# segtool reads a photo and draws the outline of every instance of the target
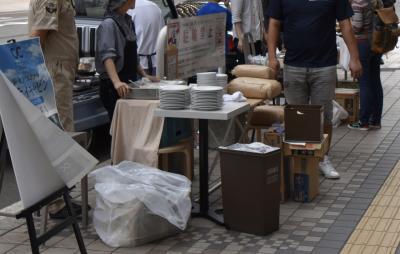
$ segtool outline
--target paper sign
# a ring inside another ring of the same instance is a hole
[[[168,20],[167,45],[167,60],[167,75],[168,79],[179,79],[191,77],[200,72],[215,70],[219,67],[225,66],[225,45],[226,23],[226,13],[215,14],[196,17],[174,19]]]
[[[57,109],[56,104],[52,80],[44,62],[44,58],[38,37],[18,42],[0,45],[0,69],[15,87],[30,100],[32,104],[39,108],[42,113],[53,121],[57,125],[62,128]]]
[[[43,115],[41,111],[30,102],[24,95],[20,93],[12,83],[11,83],[0,70],[0,114],[6,136],[14,170],[22,202],[25,208],[32,205],[66,185],[70,188],[77,183],[94,168],[98,161],[74,141],[70,136],[55,125]]]

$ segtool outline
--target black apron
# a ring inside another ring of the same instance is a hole
[[[149,55],[147,55],[139,54],[140,57],[146,57],[148,62],[147,70],[147,74],[150,75],[154,75],[153,71],[153,67],[152,56],[155,56],[156,54],[157,53],[153,53]]]
[[[124,51],[124,61],[123,68],[117,73],[121,81],[127,83],[131,81],[136,81],[137,79],[138,56],[137,51],[137,44],[136,40],[131,41],[126,39],[127,38],[126,34],[123,29],[116,20],[112,17],[105,17],[113,19],[119,28],[120,32],[122,33],[126,40]],[[110,120],[112,119],[115,106],[118,99],[120,98],[110,79],[101,79],[100,93],[100,97],[108,113]]]

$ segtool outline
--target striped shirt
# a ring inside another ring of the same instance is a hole
[[[369,0],[352,0],[351,4],[354,12],[354,14],[351,20],[353,29],[356,39],[368,39],[371,37],[373,25],[373,1]]]

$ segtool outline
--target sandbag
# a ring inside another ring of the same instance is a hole
[[[275,71],[269,67],[265,66],[257,65],[238,65],[232,70],[232,74],[237,77],[250,77],[254,78],[271,79],[275,79]]]
[[[237,91],[241,91],[246,98],[261,99],[272,99],[276,97],[280,94],[282,89],[281,85],[278,81],[274,80],[267,79],[253,78],[245,77],[241,77],[233,80],[229,83],[228,89],[228,93],[232,94]]]
[[[275,123],[283,123],[284,121],[284,106],[283,106],[262,105],[264,106],[258,106],[254,109],[250,122],[251,125],[260,126],[270,126]]]

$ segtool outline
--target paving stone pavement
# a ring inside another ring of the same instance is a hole
[[[171,254],[188,253],[222,254],[251,253],[339,253],[389,174],[400,158],[400,70],[393,69],[382,72],[385,98],[384,103],[384,114],[381,130],[364,132],[360,131],[351,131],[344,126],[334,129],[333,143],[330,155],[333,163],[342,176],[339,180],[327,180],[320,176],[320,194],[310,203],[300,203],[289,201],[280,206],[280,230],[268,236],[257,236],[227,230],[207,220],[196,218],[191,220],[186,231],[166,239],[134,248],[111,248],[102,243],[92,226],[82,232],[89,253],[167,253]],[[28,236],[24,222],[9,218],[0,217],[0,253],[30,253]],[[71,230],[66,230],[48,241],[41,251],[45,253],[77,253],[77,246]],[[221,192],[217,191],[210,197],[214,208],[219,208],[221,204]],[[94,200],[95,192],[91,190],[89,196],[93,208],[95,204]],[[219,177],[218,169],[212,177],[213,182]],[[195,181],[193,187],[196,194],[198,185]],[[79,189],[75,189],[73,195],[79,195]]]

